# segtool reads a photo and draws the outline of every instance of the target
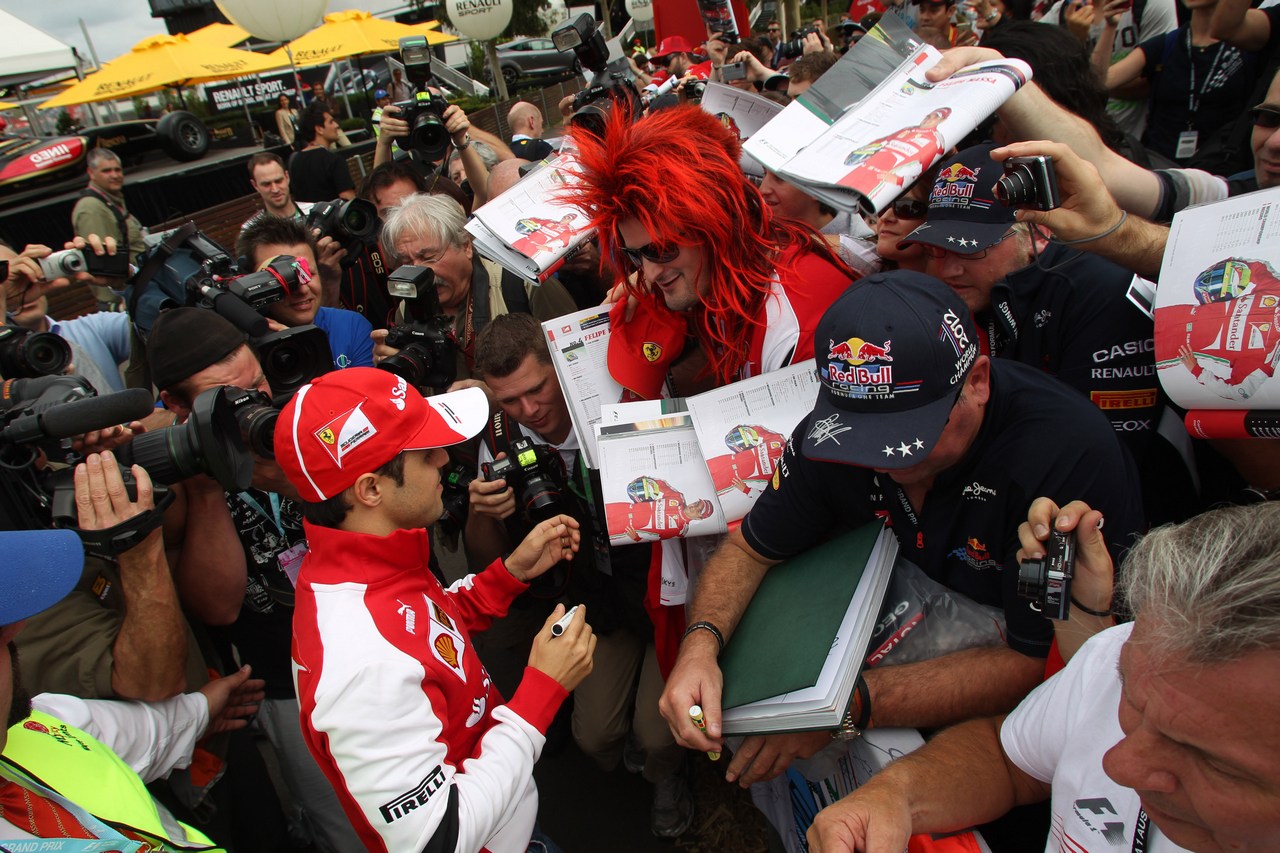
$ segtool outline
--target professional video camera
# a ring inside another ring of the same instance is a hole
[[[567,477],[563,461],[557,452],[546,445],[535,444],[527,437],[512,442],[510,450],[505,458],[481,464],[484,481],[490,482],[501,479],[513,490],[517,511],[525,524],[534,525],[567,510],[564,494],[567,489]]]
[[[307,229],[319,229],[320,237],[330,237],[348,252],[341,262],[345,268],[356,262],[362,249],[375,243],[380,229],[380,222],[375,205],[364,199],[337,199],[327,202],[319,203],[312,207],[306,218]]]
[[[71,362],[72,355],[69,344],[55,333],[37,332],[18,326],[6,325],[0,327],[0,376],[15,379],[57,375],[62,374]]]
[[[76,376],[49,376],[34,378],[9,379],[0,384],[0,529],[38,529],[52,524],[54,507],[61,507],[68,520],[63,526],[74,527],[77,519],[74,502],[73,469],[67,468],[57,471],[40,466],[42,454],[51,462],[76,462],[70,440],[85,433],[140,419],[152,411],[153,402],[147,391],[135,388],[98,398],[86,379]],[[155,492],[158,506],[167,492],[162,488]],[[133,483],[126,469],[124,479],[127,488]]]
[[[427,89],[433,78],[431,67],[431,54],[425,36],[406,36],[399,40],[400,61],[408,81],[413,87],[411,99],[391,104],[399,109],[399,117],[409,124],[409,134],[402,147],[425,160],[434,162],[443,158],[448,151],[451,141],[442,117],[448,104],[443,95],[434,95]]]
[[[131,319],[144,341],[159,313],[166,308],[195,305],[212,309],[254,338],[262,338],[270,332],[266,320],[261,314],[272,305],[287,298],[314,274],[301,259],[280,255],[262,270],[239,276],[237,266],[229,253],[198,230],[192,221],[165,235],[143,258],[140,269],[126,288],[126,298]]]
[[[387,346],[400,349],[397,354],[381,361],[377,366],[401,377],[418,389],[436,389],[448,387],[456,378],[456,345],[452,337],[450,320],[443,314],[436,289],[433,271],[427,267],[404,265],[392,272],[388,279],[388,291],[391,296],[402,299],[409,322],[391,326],[385,340]]]
[[[582,13],[575,19],[562,24],[552,32],[552,39],[557,49],[563,52],[572,51],[583,68],[591,72],[592,76],[586,88],[576,94],[572,106],[571,123],[597,135],[602,134],[610,112],[615,108],[625,111],[633,120],[640,118],[642,106],[630,67],[625,58],[609,63],[606,43],[590,13]]]

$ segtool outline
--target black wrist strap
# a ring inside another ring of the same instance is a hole
[[[868,686],[864,678],[860,675],[856,683],[855,688],[858,698],[860,711],[858,719],[855,721],[855,725],[860,731],[866,729],[870,726],[871,718],[871,699]]]
[[[175,497],[173,493],[157,483],[154,487],[154,507],[108,529],[88,530],[76,527],[71,528],[81,540],[88,554],[108,559],[114,559],[139,544],[163,523],[165,510],[173,501]]]
[[[1073,594],[1070,598],[1070,604],[1086,614],[1100,618],[1106,618],[1112,616],[1113,612],[1109,609],[1101,611],[1090,609],[1078,601]]]
[[[714,636],[718,644],[718,654],[724,651],[725,641],[722,633],[713,623],[704,620],[695,622],[689,625],[682,636],[682,639],[687,637],[693,632],[697,630],[707,630]]]

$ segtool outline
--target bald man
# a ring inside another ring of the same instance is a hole
[[[521,178],[520,168],[529,164],[529,160],[518,158],[501,161],[491,168],[489,178],[488,187],[490,198],[495,198],[516,184]]]
[[[508,124],[512,134],[512,142],[510,148],[517,158],[521,158],[534,162],[541,160],[549,156],[554,150],[550,144],[540,138],[544,127],[544,119],[539,108],[528,102],[519,101],[513,105],[507,116]]]

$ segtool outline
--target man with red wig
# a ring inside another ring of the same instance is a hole
[[[625,288],[638,303],[636,310],[666,315],[667,321],[688,321],[703,346],[713,378],[719,384],[763,373],[813,357],[812,337],[818,318],[855,277],[816,231],[800,222],[776,217],[739,168],[740,142],[714,117],[695,107],[677,107],[659,112],[633,123],[615,110],[601,136],[575,131],[583,180],[568,198],[591,216],[598,230],[601,251],[611,257],[614,269],[635,271]],[[627,353],[610,352],[610,367],[621,357],[637,364],[637,371],[666,369],[639,350]],[[629,390],[647,396],[629,380],[616,376]]]

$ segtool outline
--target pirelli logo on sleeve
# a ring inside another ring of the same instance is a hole
[[[1093,403],[1101,410],[1108,410],[1146,408],[1156,406],[1158,398],[1158,391],[1154,388],[1129,391],[1091,391],[1090,396]]]
[[[431,796],[445,784],[445,776],[441,766],[437,765],[415,788],[400,795],[390,802],[381,806],[379,810],[385,822],[389,824],[407,815],[414,810],[427,804]]]

